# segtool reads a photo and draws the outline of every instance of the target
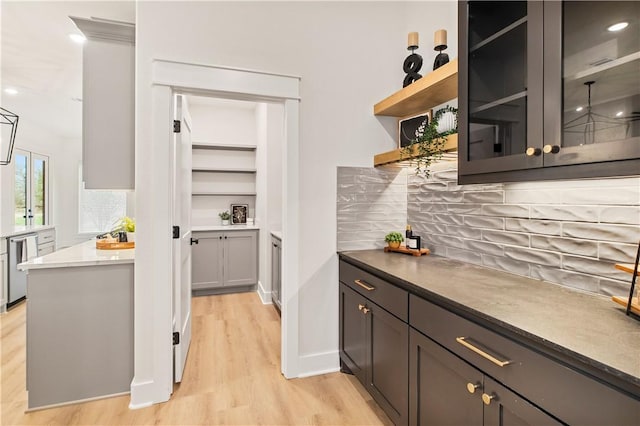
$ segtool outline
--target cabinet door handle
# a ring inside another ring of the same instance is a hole
[[[219,236],[219,238],[221,241],[223,237],[221,236]]]
[[[543,152],[546,154],[552,153],[555,154],[559,152],[560,150],[560,146],[556,145],[552,145],[548,144],[543,147]]]
[[[492,403],[491,402],[495,397],[495,395],[491,395],[484,393],[483,392],[482,399],[484,404],[488,406]]]
[[[469,383],[471,382],[467,383],[466,387],[469,393],[473,394],[480,386],[479,384]]]
[[[527,147],[526,154],[528,156],[539,156],[542,152],[543,151],[539,148],[533,147],[529,147],[528,149]]]
[[[358,308],[361,312],[365,307],[366,306],[362,304],[358,304]]]
[[[371,286],[364,282],[358,279],[354,280],[354,283],[368,291],[372,291],[375,290],[375,287]]]
[[[229,238],[226,236],[224,236],[225,241],[227,239]]]
[[[365,306],[366,307],[363,307],[362,311],[365,315],[366,314],[372,310],[370,309]]]
[[[456,337],[456,341],[468,349],[476,353],[486,359],[499,366],[499,367],[503,367],[513,362],[509,360],[502,361],[494,357],[486,352],[467,342],[465,337]]]
[[[199,240],[197,239],[191,238],[190,240],[190,244],[192,245],[197,244],[199,244]]]

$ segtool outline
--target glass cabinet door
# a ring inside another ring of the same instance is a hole
[[[459,14],[461,34],[461,42],[460,69],[467,71],[461,74],[459,131],[463,142],[459,148],[461,164],[465,174],[479,173],[488,171],[504,171],[540,167],[542,163],[541,150],[542,146],[543,20],[543,6],[541,2],[514,1],[471,1],[461,3]]]
[[[545,3],[545,143],[543,149],[545,167],[640,158],[640,1],[565,1]]]

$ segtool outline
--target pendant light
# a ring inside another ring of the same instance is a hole
[[[14,146],[15,138],[19,117],[15,114],[1,107],[0,108],[0,146],[1,150],[0,165],[6,165],[10,164]]]

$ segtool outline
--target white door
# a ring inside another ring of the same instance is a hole
[[[189,114],[185,96],[174,95],[175,112],[174,119],[180,122],[180,133],[174,132],[173,173],[173,225],[179,227],[179,233],[173,241],[173,319],[172,317],[174,335],[179,332],[179,343],[174,345],[174,382],[181,382],[191,339],[191,203],[191,118]]]

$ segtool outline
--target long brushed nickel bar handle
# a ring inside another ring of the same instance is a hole
[[[456,337],[456,341],[465,347],[481,356],[486,359],[499,366],[499,367],[503,367],[513,362],[509,360],[503,361],[496,358],[489,354],[466,341],[464,337]]]
[[[375,290],[375,287],[371,286],[364,282],[358,279],[354,280],[355,283],[356,284],[361,287],[368,291],[372,291]]]

